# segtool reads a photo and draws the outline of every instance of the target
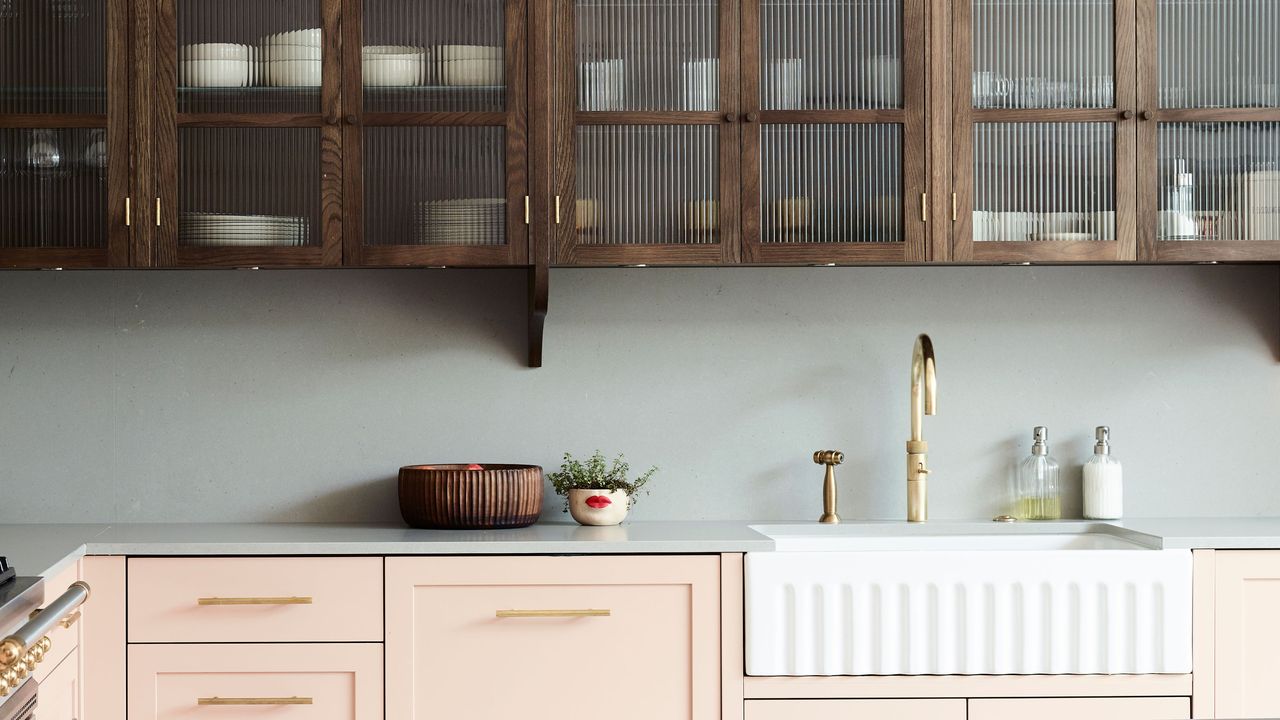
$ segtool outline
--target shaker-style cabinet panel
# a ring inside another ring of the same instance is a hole
[[[0,267],[100,267],[129,265],[133,209],[126,205],[130,182],[128,35],[129,0],[0,0]]]
[[[965,0],[954,4],[953,66],[954,143],[953,260],[969,262],[1120,261],[1136,259],[1135,0]]]
[[[386,562],[386,676],[387,720],[430,720],[453,717],[498,718],[608,717],[623,720],[718,720],[720,716],[720,597],[718,556],[601,556],[521,557],[387,557]]]
[[[1275,680],[1276,654],[1280,641],[1280,551],[1218,551],[1214,553],[1213,637],[1196,639],[1213,646],[1213,716],[1221,718],[1259,718],[1280,716],[1280,689]]]
[[[1181,261],[1230,260],[1280,260],[1280,54],[1275,41],[1280,28],[1280,10],[1270,3],[1247,0],[1140,0],[1141,113],[1140,234],[1147,259]]]
[[[78,648],[63,659],[51,672],[39,679],[39,702],[32,715],[33,720],[78,720],[83,717],[83,701],[81,678],[81,665]]]

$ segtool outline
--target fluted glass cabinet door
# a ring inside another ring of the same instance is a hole
[[[1280,4],[1267,0],[1145,0],[1149,25],[1140,29],[1143,55],[1152,60],[1144,65],[1140,88],[1142,107],[1139,141],[1143,152],[1140,173],[1141,240],[1144,258],[1176,261],[1219,260],[1280,260],[1280,45]]]
[[[143,204],[148,227],[153,226],[152,261],[159,266],[293,266],[336,265],[341,262],[341,170],[339,8],[338,0],[160,0],[156,34],[156,131],[153,173],[140,184],[153,192]]]
[[[960,261],[1017,262],[1048,261],[1114,261],[1136,259],[1136,116],[1135,0],[967,0],[955,4],[954,62],[955,116],[953,258]]]
[[[526,16],[524,0],[457,0],[445,3],[415,0],[344,0],[345,103],[348,113],[345,141],[347,176],[346,244],[348,263],[368,265],[478,266],[523,264],[528,260],[529,212],[526,131]]]
[[[80,267],[126,265],[129,261],[131,232],[126,224],[126,197],[129,180],[128,134],[127,7],[119,0],[0,0],[0,267]]]
[[[738,259],[739,216],[738,171],[739,132],[737,7],[737,0],[557,0],[555,21],[557,89],[552,114],[556,121],[554,162],[553,261],[559,264],[596,265],[659,264],[715,264]]]
[[[742,81],[747,122],[743,127],[743,247],[746,261],[769,263],[824,263],[926,260],[924,142],[924,5],[922,0],[748,0],[743,7],[743,36],[753,40],[743,52]]]

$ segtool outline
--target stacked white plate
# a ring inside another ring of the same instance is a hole
[[[494,245],[503,243],[504,233],[506,198],[468,198],[428,201],[419,203],[415,220],[415,237],[419,244],[478,245]]]
[[[426,61],[427,50],[419,46],[379,45],[377,46],[364,46],[362,50],[362,77],[364,87],[408,87],[431,83],[425,70],[430,66]]]
[[[179,217],[179,236],[181,244],[191,246],[279,246],[292,247],[308,245],[310,224],[305,218],[294,216],[246,215],[214,213],[184,212]]]
[[[232,43],[200,43],[181,46],[179,58],[179,85],[183,87],[246,87],[252,83],[252,49],[247,45]]]
[[[449,86],[477,86],[500,85],[504,84],[504,67],[503,48],[499,46],[457,45],[443,45],[435,48],[435,55],[439,72],[440,83]]]
[[[275,87],[319,87],[322,80],[322,49],[323,34],[321,28],[309,28],[270,35],[262,38],[261,55],[263,62],[265,84]]]

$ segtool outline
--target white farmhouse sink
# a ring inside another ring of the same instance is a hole
[[[862,523],[814,525],[757,525],[752,528],[774,539],[777,550],[746,555],[746,658],[748,675],[1098,674],[1191,672],[1191,551],[1153,549],[1156,540],[1106,525],[1078,523],[1033,525]]]

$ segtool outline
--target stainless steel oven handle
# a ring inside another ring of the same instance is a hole
[[[0,671],[6,670],[17,664],[26,654],[33,647],[61,621],[73,613],[90,597],[91,587],[81,580],[71,584],[65,592],[12,634],[0,641]]]

